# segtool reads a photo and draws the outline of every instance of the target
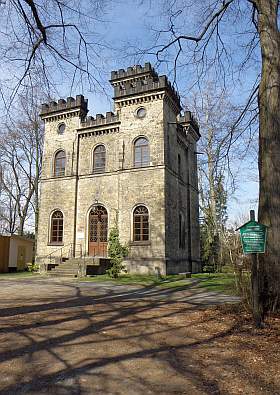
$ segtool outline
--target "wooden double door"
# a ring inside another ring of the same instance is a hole
[[[91,210],[89,216],[89,244],[88,248],[89,254],[91,256],[107,257],[107,248],[108,226],[108,216],[107,211],[104,206],[98,206],[94,206]]]

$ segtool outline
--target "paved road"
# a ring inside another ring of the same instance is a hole
[[[194,288],[194,284],[187,284],[180,288],[142,287],[89,282],[80,282],[73,280],[46,278],[24,278],[16,280],[0,280],[0,367],[1,371],[0,394],[103,394],[167,394],[202,394],[217,393],[218,388],[211,378],[205,382],[203,367],[198,373],[193,351],[208,340],[209,330],[203,327],[202,312],[206,305],[235,301],[235,298],[211,292],[202,291]],[[203,364],[204,356],[199,363]]]
[[[144,300],[155,300],[168,299],[174,301],[186,302],[195,305],[201,306],[214,305],[228,303],[234,303],[239,301],[239,297],[227,295],[217,292],[212,292],[196,287],[199,282],[197,279],[190,279],[186,280],[186,285],[181,287],[167,288],[156,286],[126,285],[118,285],[108,282],[103,282],[79,281],[75,279],[59,278],[49,278],[43,277],[41,278],[23,278],[0,281],[0,296],[1,298],[7,294],[24,292],[25,295],[39,296],[48,295],[55,293],[68,295],[70,290],[78,295],[87,294],[102,296],[106,299],[103,300],[118,299],[131,300],[140,298]]]

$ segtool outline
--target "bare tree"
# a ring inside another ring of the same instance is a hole
[[[237,125],[249,110],[255,110],[256,100],[259,117],[259,183],[260,187],[258,219],[269,227],[266,253],[259,256],[259,270],[262,274],[263,283],[259,298],[263,305],[262,314],[258,316],[259,325],[265,311],[277,309],[280,303],[280,253],[279,249],[280,241],[280,162],[280,136],[279,132],[280,126],[279,106],[280,102],[280,35],[277,21],[279,9],[279,0],[232,0],[202,1],[192,2],[185,0],[176,0],[164,2],[168,22],[162,29],[157,32],[157,45],[145,51],[157,56],[158,61],[167,61],[173,58],[173,63],[175,74],[185,66],[191,67],[192,71],[196,70],[196,82],[211,72],[226,84],[229,78],[236,81],[240,79],[246,80],[250,77],[249,70],[255,74],[255,81],[252,86],[246,103],[242,112],[236,121]],[[234,138],[233,133],[230,132],[229,148]]]
[[[0,172],[0,182],[1,186],[0,197],[0,230],[1,234],[14,234],[17,230],[18,218],[17,211],[18,200],[16,196],[16,190],[13,178],[6,169],[3,165],[1,165]]]
[[[223,236],[226,225],[227,217],[227,209],[228,203],[234,196],[244,172],[239,170],[244,169],[244,157],[247,153],[249,144],[252,140],[252,134],[248,133],[243,133],[234,143],[234,148],[227,152],[232,134],[235,137],[240,134],[244,127],[243,123],[236,126],[236,119],[241,109],[231,103],[230,92],[217,86],[212,80],[205,83],[205,88],[201,87],[200,91],[193,94],[187,99],[188,106],[196,116],[200,124],[201,138],[198,144],[198,164],[200,199],[200,208],[202,216],[204,220],[202,226],[202,257],[209,270],[220,270],[223,264],[225,264],[224,255],[224,240]]]
[[[236,109],[230,102],[227,93],[218,89],[214,83],[209,82],[200,95],[194,94],[189,100],[191,106],[198,119],[202,136],[199,142],[198,149],[199,150],[198,163],[200,199],[200,209],[204,220],[202,228],[202,257],[209,270],[218,270],[221,266],[222,247],[220,236],[227,219],[227,203],[229,191],[228,184],[233,185],[236,180],[232,173],[228,174],[227,158],[225,154],[228,146],[228,141],[227,137],[234,123],[234,116]]]
[[[36,95],[35,88],[31,92],[26,90],[25,95],[20,97],[17,115],[17,119],[7,125],[0,138],[1,181],[2,191],[0,198],[2,210],[2,222],[6,222],[6,231],[10,233],[17,233],[21,235],[24,233],[26,222],[30,216],[34,218],[36,234],[39,211],[38,207],[39,197],[39,189],[38,187],[41,170],[42,152],[43,136],[43,126],[39,116],[39,102],[41,102],[40,96]]]
[[[107,47],[103,37],[98,34],[98,27],[103,23],[102,12],[107,2],[99,0],[78,1],[44,0],[37,2],[30,0],[11,0],[0,4],[1,15],[0,19],[1,23],[0,36],[1,41],[0,52],[0,68],[2,76],[0,82],[0,95],[8,111],[17,94],[29,81],[29,77],[36,75],[46,86],[51,93],[55,88],[55,83],[61,83],[61,80],[66,81],[70,88],[76,83],[82,84],[85,79],[91,89],[103,89],[101,82],[102,66],[102,50]]]

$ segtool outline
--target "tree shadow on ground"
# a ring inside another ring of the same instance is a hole
[[[193,289],[193,283],[179,288],[162,289],[151,286],[140,288],[97,286],[79,283],[57,283],[53,281],[46,281],[31,298],[23,292],[19,299],[16,295],[12,298],[14,305],[0,310],[2,325],[0,332],[0,362],[4,373],[0,386],[1,394],[35,393],[68,394],[171,394],[175,393],[204,394],[231,393],[225,388],[221,391],[218,372],[225,364],[230,365],[229,357],[219,352],[240,324],[235,323],[208,333],[203,330],[211,321],[215,322],[215,317],[200,314],[206,306],[192,298],[200,293]],[[217,348],[217,353],[209,365],[205,365],[204,352],[211,354],[213,347]],[[243,361],[239,361],[238,375],[244,380],[246,366],[241,365]],[[260,377],[251,375],[251,380],[257,385],[265,386]],[[274,385],[273,390],[280,392],[280,387]]]

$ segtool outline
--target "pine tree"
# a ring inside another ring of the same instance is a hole
[[[119,232],[117,227],[115,227],[111,229],[109,237],[109,245],[108,250],[109,256],[111,260],[111,266],[107,271],[108,275],[113,278],[118,278],[121,272],[125,267],[122,263],[123,259],[128,255],[128,250],[127,246],[125,246],[121,245],[119,238]]]

